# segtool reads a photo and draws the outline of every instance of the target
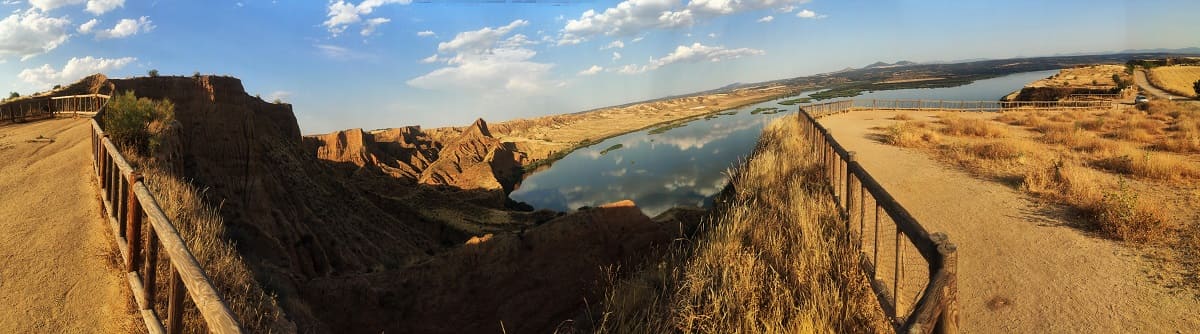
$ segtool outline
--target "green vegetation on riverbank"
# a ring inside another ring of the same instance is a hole
[[[600,150],[600,155],[604,155],[612,151],[623,148],[623,144],[615,144],[601,151]]]

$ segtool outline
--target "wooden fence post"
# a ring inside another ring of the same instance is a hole
[[[153,309],[155,298],[156,285],[157,255],[158,248],[157,241],[157,236],[152,225],[147,225],[147,235],[145,239],[145,244],[144,248],[146,253],[143,262],[143,292],[149,308]]]
[[[167,333],[171,334],[182,333],[183,325],[183,300],[186,289],[183,283],[177,268],[172,264],[170,287],[169,288],[168,320]]]
[[[943,305],[941,305],[940,315],[934,327],[934,333],[943,334],[955,334],[959,332],[958,320],[957,285],[957,257],[956,246],[950,242],[945,234],[940,232],[932,235],[932,238],[937,245],[937,249],[942,257],[942,263],[941,270],[946,273],[947,281],[943,290],[935,293],[943,293]]]
[[[128,207],[126,215],[127,221],[126,234],[125,238],[129,249],[129,256],[126,260],[126,271],[136,271],[141,245],[140,240],[141,236],[142,216],[141,206],[133,189],[134,185],[142,181],[142,176],[138,173],[132,172],[129,178],[127,194],[128,196]]]

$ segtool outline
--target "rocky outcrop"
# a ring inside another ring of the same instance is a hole
[[[431,140],[421,132],[419,127],[408,127],[391,129],[368,133],[360,129],[350,129],[322,135],[304,137],[305,147],[320,159],[333,162],[349,164],[356,167],[361,171],[372,171],[382,173],[401,180],[415,181],[426,168],[437,158],[440,145]]]
[[[421,173],[419,183],[431,185],[443,185],[465,190],[498,190],[511,191],[521,174],[520,165],[524,158],[522,153],[515,151],[514,146],[505,144],[493,137],[484,120],[479,119],[464,130],[458,137],[448,142],[439,154],[439,158]]]

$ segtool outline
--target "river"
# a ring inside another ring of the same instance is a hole
[[[728,183],[727,172],[750,154],[764,126],[773,120],[796,111],[798,106],[778,104],[793,97],[759,103],[732,110],[735,114],[691,121],[684,126],[657,133],[647,130],[624,134],[578,150],[555,162],[548,168],[528,175],[510,196],[514,200],[528,203],[535,208],[565,211],[627,199],[633,200],[647,215],[654,216],[676,206],[711,207],[713,197]],[[924,88],[869,92],[853,98],[878,99],[928,99],[994,101],[1032,81],[1053,75],[1057,70],[1019,73],[977,81],[966,85],[943,88]],[[752,112],[759,108],[778,108],[785,111],[773,114]]]

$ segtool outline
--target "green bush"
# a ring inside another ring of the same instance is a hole
[[[165,124],[171,122],[174,118],[174,104],[168,100],[153,100],[146,98],[137,98],[131,90],[124,93],[113,96],[106,104],[103,115],[104,129],[115,143],[135,150],[140,153],[146,153],[155,149],[159,139],[150,129],[152,123]]]
[[[153,77],[158,77],[159,75],[159,73],[157,69],[152,69],[148,71],[148,76]]]
[[[20,94],[17,92],[10,92],[8,99],[14,99],[20,97]]]

